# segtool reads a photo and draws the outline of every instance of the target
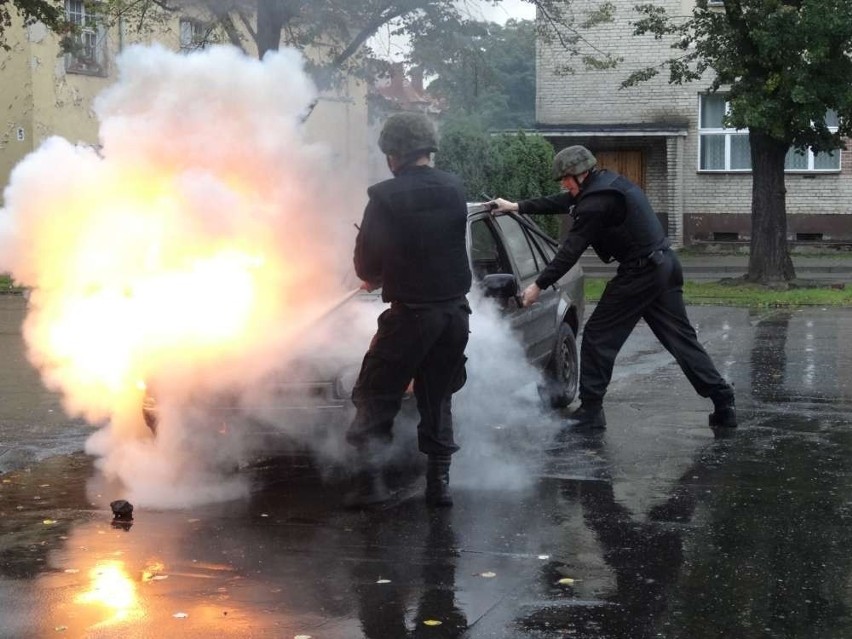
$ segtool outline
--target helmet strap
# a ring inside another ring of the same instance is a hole
[[[581,191],[585,187],[594,173],[596,173],[596,169],[592,168],[587,171],[585,176],[582,181],[578,181],[578,185]]]

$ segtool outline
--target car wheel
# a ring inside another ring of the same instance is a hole
[[[543,399],[554,409],[565,408],[573,401],[577,394],[579,377],[578,355],[576,337],[573,330],[569,324],[562,322],[559,327],[554,352],[548,365],[545,370],[545,385],[541,390]]]

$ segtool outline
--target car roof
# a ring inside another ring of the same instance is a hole
[[[477,214],[488,212],[489,208],[485,202],[467,202],[467,209],[468,217]]]

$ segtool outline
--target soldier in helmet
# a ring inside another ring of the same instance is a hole
[[[383,300],[391,305],[378,319],[378,328],[366,354],[352,396],[357,412],[345,439],[357,449],[364,468],[348,501],[350,506],[368,506],[387,500],[390,496],[384,484],[378,461],[383,447],[391,440],[393,423],[406,390],[412,380],[419,414],[418,441],[420,450],[428,456],[426,502],[433,506],[449,506],[453,504],[448,487],[451,455],[459,449],[454,440],[450,404],[451,396],[464,382],[464,353],[468,339],[470,309],[466,297],[472,282],[465,242],[467,211],[463,185],[457,177],[431,167],[430,154],[437,150],[436,132],[429,118],[419,113],[397,113],[388,118],[381,131],[378,144],[394,177],[368,188],[369,199],[356,241],[354,256],[355,271],[368,291],[381,287]]]
[[[496,199],[491,202],[495,212],[518,211],[523,214],[556,214],[570,212],[574,222],[558,253],[533,284],[523,290],[523,304],[528,306],[536,302],[542,289],[552,285],[574,265],[589,245],[604,262],[619,261],[618,273],[607,285],[597,306],[585,325],[581,349],[580,393],[581,405],[572,415],[566,428],[582,431],[605,428],[606,422],[602,402],[611,378],[614,360],[639,319],[643,318],[663,345],[673,356],[699,395],[711,398],[715,407],[708,420],[712,428],[731,428],[737,425],[733,389],[721,376],[700,343],[687,317],[682,295],[682,269],[647,198],[640,188],[619,174],[596,168],[596,158],[587,148],[577,145],[563,149],[554,157],[553,178],[561,182],[564,191],[557,195],[518,202]]]

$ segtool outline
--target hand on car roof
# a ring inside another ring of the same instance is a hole
[[[496,198],[485,203],[489,208],[492,215],[508,212],[514,212],[518,211],[518,204],[502,198]]]

